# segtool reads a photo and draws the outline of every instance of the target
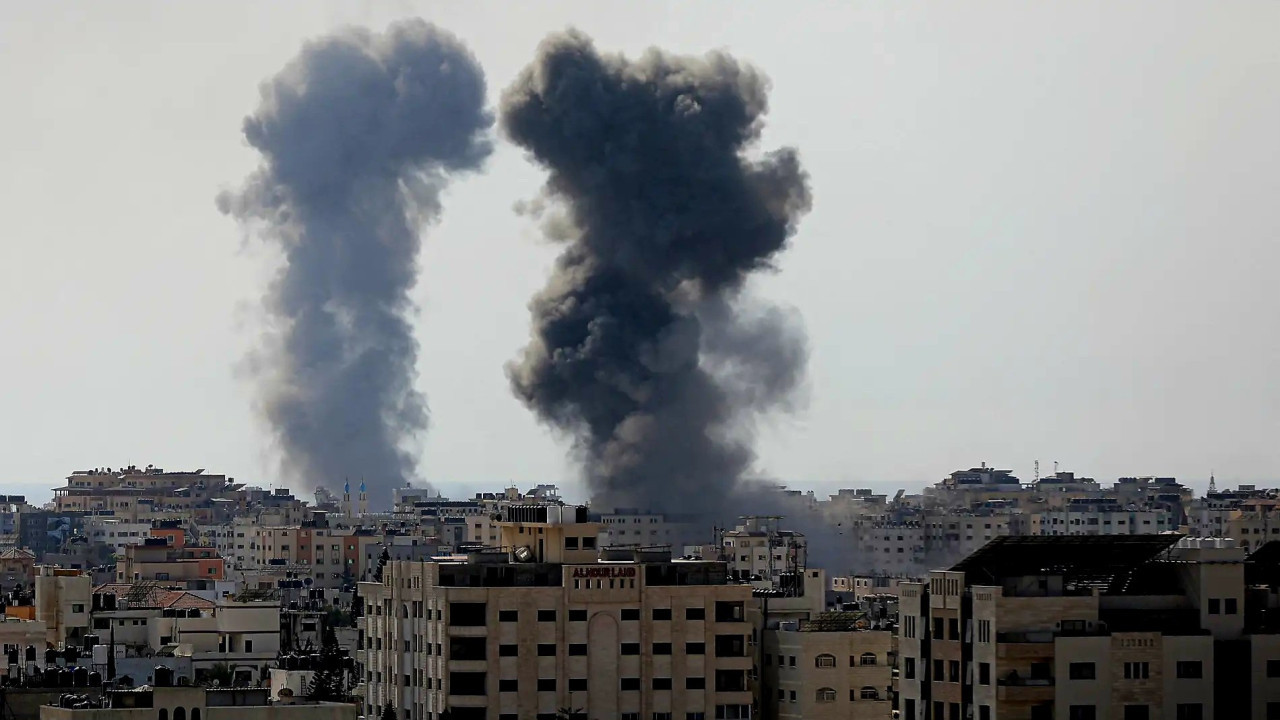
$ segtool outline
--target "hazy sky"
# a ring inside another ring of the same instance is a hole
[[[763,69],[774,82],[764,147],[795,144],[811,174],[815,206],[774,274],[754,290],[803,314],[813,346],[805,407],[760,427],[760,470],[802,485],[917,485],[985,460],[1030,477],[1034,459],[1108,480],[1131,474],[1176,475],[1199,486],[1213,469],[1221,482],[1265,481],[1280,474],[1280,407],[1277,264],[1280,259],[1280,4],[1269,2],[872,3],[548,2],[308,3],[5,3],[0,18],[0,489],[33,492],[80,468],[133,463],[208,469],[266,486],[277,480],[275,450],[253,410],[253,387],[234,370],[256,338],[259,300],[274,259],[214,207],[216,192],[238,185],[258,161],[241,136],[241,119],[258,105],[258,85],[294,55],[304,39],[348,23],[383,29],[390,20],[417,15],[448,28],[470,45],[484,67],[494,101],[547,33],[573,25],[593,36],[600,48],[634,54],[652,45],[687,54],[723,48]],[[447,489],[549,481],[573,488],[566,441],[543,429],[509,391],[502,367],[528,339],[527,299],[541,287],[556,251],[512,205],[537,194],[543,175],[505,141],[480,175],[458,181],[446,193],[443,222],[427,231],[417,291],[420,379],[433,413],[420,474]]]

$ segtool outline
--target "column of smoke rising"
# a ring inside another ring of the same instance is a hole
[[[244,137],[262,155],[262,164],[238,192],[221,194],[218,207],[256,229],[282,250],[284,265],[264,296],[270,327],[262,346],[251,355],[249,364],[260,386],[261,407],[282,450],[285,472],[297,482],[338,487],[346,476],[366,478],[372,508],[388,506],[391,490],[414,476],[418,455],[416,443],[427,423],[426,401],[414,387],[418,349],[409,320],[421,226],[439,216],[439,194],[452,173],[477,169],[490,151],[484,75],[473,56],[456,37],[419,20],[393,24],[383,35],[353,28],[306,43],[298,56],[261,87],[261,107],[244,121]]]
[[[768,268],[811,203],[806,178],[794,150],[782,149],[752,161],[744,154],[760,136],[768,82],[755,70],[717,52],[700,58],[676,57],[652,49],[636,61],[600,54],[583,34],[570,32],[545,39],[536,58],[502,96],[500,118],[504,131],[549,172],[545,195],[565,212],[558,238],[568,243],[546,288],[531,303],[534,337],[508,371],[515,394],[545,421],[574,435],[595,500],[605,506],[634,505],[672,512],[705,514],[719,512],[754,459],[750,424],[754,414],[785,400],[801,376],[807,355],[803,332],[788,314],[769,309],[743,316],[739,289],[750,272]]]

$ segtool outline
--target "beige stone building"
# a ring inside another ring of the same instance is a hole
[[[1277,548],[1250,556],[1228,541],[1189,539],[1168,535],[1001,538],[948,571],[933,571],[925,583],[905,584],[900,589],[899,706],[903,718],[939,720],[1042,719],[1204,720],[1215,718],[1280,718],[1276,686],[1280,681],[1279,611]]]
[[[78,570],[70,570],[47,566],[38,566],[35,581],[35,619],[44,623],[47,629],[47,642],[57,648],[68,642],[75,644],[87,633],[90,623],[90,610],[92,583],[89,576]]]
[[[777,628],[764,630],[761,703],[768,708],[767,715],[776,720],[887,720],[891,717],[892,663],[893,634],[888,630],[873,630],[863,612],[825,612],[808,620],[784,623]]]
[[[585,508],[544,506],[506,508],[500,528],[502,551],[424,562],[397,561],[388,565],[380,584],[360,583],[365,606],[360,661],[364,678],[365,715],[375,715],[388,703],[406,720],[435,720],[447,711],[451,719],[548,720],[563,708],[574,718],[607,718],[623,720],[731,720],[752,717],[754,702],[752,672],[756,653],[754,625],[749,620],[750,586],[728,583],[724,562],[671,560],[669,553],[596,549],[601,523],[588,522]]]

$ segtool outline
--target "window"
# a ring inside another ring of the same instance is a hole
[[[747,704],[733,704],[729,705],[717,705],[715,708],[715,720],[749,720],[751,717],[751,705]]]
[[[705,655],[705,643],[699,642],[690,642],[685,644],[685,651],[686,655]]]
[[[569,692],[576,692],[587,691],[588,687],[588,680],[585,678],[570,678],[568,685]]]
[[[1178,661],[1176,664],[1176,677],[1182,679],[1199,679],[1203,677],[1202,665],[1202,661]]]
[[[685,720],[705,720],[705,712],[685,712]]]
[[[1149,678],[1149,663],[1145,662],[1124,662],[1124,678],[1133,680]]]
[[[685,620],[705,620],[705,607],[689,607],[685,609]]]
[[[1068,720],[1096,720],[1096,707],[1093,705],[1070,705],[1068,709]]]
[[[960,629],[959,620],[956,618],[950,618],[948,621],[948,636],[950,640],[960,640]]]
[[[636,691],[640,690],[640,679],[636,677],[632,677],[628,678],[620,678],[620,690],[625,691]]]
[[[1091,680],[1096,679],[1096,667],[1094,662],[1071,662],[1068,667],[1068,677],[1072,680]]]
[[[836,691],[832,688],[828,687],[824,687],[817,690],[815,694],[815,701],[821,703],[831,703],[836,701]]]
[[[859,664],[862,666],[872,666],[877,664],[877,656],[873,653],[868,652],[862,654],[859,659]]]
[[[903,662],[903,674],[905,679],[914,679],[916,666],[915,658],[911,657],[906,657]]]
[[[815,657],[815,666],[819,668],[834,668],[836,665],[836,660],[834,655],[826,654],[821,654]]]
[[[184,707],[178,706],[173,711],[173,720],[186,720],[186,715]]]
[[[486,626],[486,603],[478,603],[450,602],[449,607],[449,625],[454,626]]]
[[[568,620],[571,622],[582,622],[588,619],[586,609],[572,609],[568,611]]]
[[[980,705],[978,709],[979,711],[979,720],[991,720],[991,707],[987,705]]]
[[[976,624],[977,628],[977,641],[981,643],[989,643],[991,640],[991,620],[978,620]]]
[[[1175,709],[1175,720],[1203,720],[1203,706],[1199,703],[1178,703]]]
[[[640,643],[621,643],[621,655],[640,655]]]
[[[1224,601],[1224,614],[1229,615],[1236,615],[1238,610],[1237,600],[1236,598],[1226,598]]]
[[[948,681],[951,682],[956,683],[960,682],[960,661],[956,660],[948,660]]]
[[[698,690],[705,689],[705,677],[685,677],[685,688],[693,690],[694,689]]]
[[[578,549],[579,542],[579,538],[575,536],[566,536],[565,539],[565,548],[574,550]]]
[[[553,657],[556,655],[557,645],[553,643],[539,643],[537,646],[537,656],[548,656]]]
[[[1220,614],[1220,599],[1216,598],[1210,598],[1208,602],[1208,614],[1213,615]]]
[[[653,643],[652,650],[653,655],[672,655],[672,644],[668,642],[664,642],[662,643]]]
[[[1280,660],[1272,659],[1266,660],[1266,676],[1269,678],[1280,678]]]
[[[583,656],[587,655],[587,644],[573,643],[569,645],[568,654],[571,656]]]
[[[672,613],[670,608],[655,608],[652,612],[652,619],[656,621],[670,621],[672,618]]]
[[[498,618],[500,622],[518,622],[518,610],[510,609],[512,610],[500,610]]]
[[[249,653],[253,651],[253,644],[252,640],[247,640],[247,639],[243,641],[244,652]],[[176,716],[174,720],[177,720]]]
[[[515,679],[499,679],[499,692],[518,692],[518,681]]]
[[[554,692],[556,689],[556,678],[539,678],[537,681],[537,690],[540,692]]]
[[[652,685],[654,690],[672,690],[672,679],[669,677],[662,678],[656,677],[652,679]]]
[[[84,613],[84,604],[74,603],[71,607],[71,611],[74,613]]]
[[[944,618],[933,618],[933,627],[932,638],[940,640],[944,638]]]
[[[991,668],[990,663],[982,662],[979,665],[979,685],[990,685],[990,670]]]
[[[932,675],[931,680],[938,681],[943,681],[945,676],[945,667],[943,659],[934,659],[933,662]]]
[[[158,714],[159,720],[168,720],[168,710],[165,708],[160,708]]]
[[[860,698],[864,700],[879,700],[879,691],[874,686],[863,686],[860,690]]]
[[[1149,706],[1145,704],[1129,704],[1124,706],[1123,716],[1124,720],[1149,720]]]
[[[620,617],[622,621],[638,621],[640,616],[640,612],[638,608],[623,608],[620,612]]]
[[[1268,702],[1266,706],[1266,720],[1280,720],[1280,702],[1276,702]]]
[[[537,622],[556,622],[556,610],[552,609],[537,610]]]

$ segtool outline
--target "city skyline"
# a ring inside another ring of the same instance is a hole
[[[728,16],[717,5],[603,10],[572,2],[506,10],[512,21],[496,26],[483,3],[380,7],[300,4],[202,7],[6,8],[0,92],[24,99],[2,123],[17,142],[7,164],[0,331],[12,341],[0,364],[10,383],[0,422],[9,449],[0,484],[26,487],[89,465],[138,460],[180,466],[195,460],[265,486],[279,483],[276,452],[254,414],[255,392],[235,367],[260,330],[255,304],[271,265],[212,204],[213,194],[239,184],[256,162],[237,130],[257,101],[258,84],[297,52],[303,40],[351,23],[383,30],[391,20],[421,15],[469,42],[489,77],[490,106],[548,33],[572,24],[594,37],[601,50],[635,56],[651,45],[694,55],[721,48],[763,70],[773,84],[762,148],[794,144],[811,175],[815,203],[775,273],[751,284],[758,296],[798,311],[809,333],[808,404],[761,421],[757,472],[795,485],[907,487],[986,460],[1027,478],[1039,450],[1056,450],[1064,468],[1105,480],[1132,474],[1170,475],[1200,489],[1214,471],[1220,484],[1265,483],[1280,461],[1273,443],[1277,394],[1269,365],[1280,340],[1267,331],[1279,301],[1267,290],[1280,220],[1267,192],[1276,186],[1280,107],[1264,70],[1280,60],[1263,15],[1278,9],[1225,4],[1078,5],[1066,10],[995,4],[982,9],[764,8]],[[423,481],[552,482],[574,492],[568,440],[544,429],[510,394],[502,369],[529,337],[526,301],[544,282],[555,251],[512,206],[535,197],[545,176],[502,139],[486,172],[460,182],[444,195],[444,216],[424,243],[414,334],[424,347],[416,385],[433,409],[419,474]]]

